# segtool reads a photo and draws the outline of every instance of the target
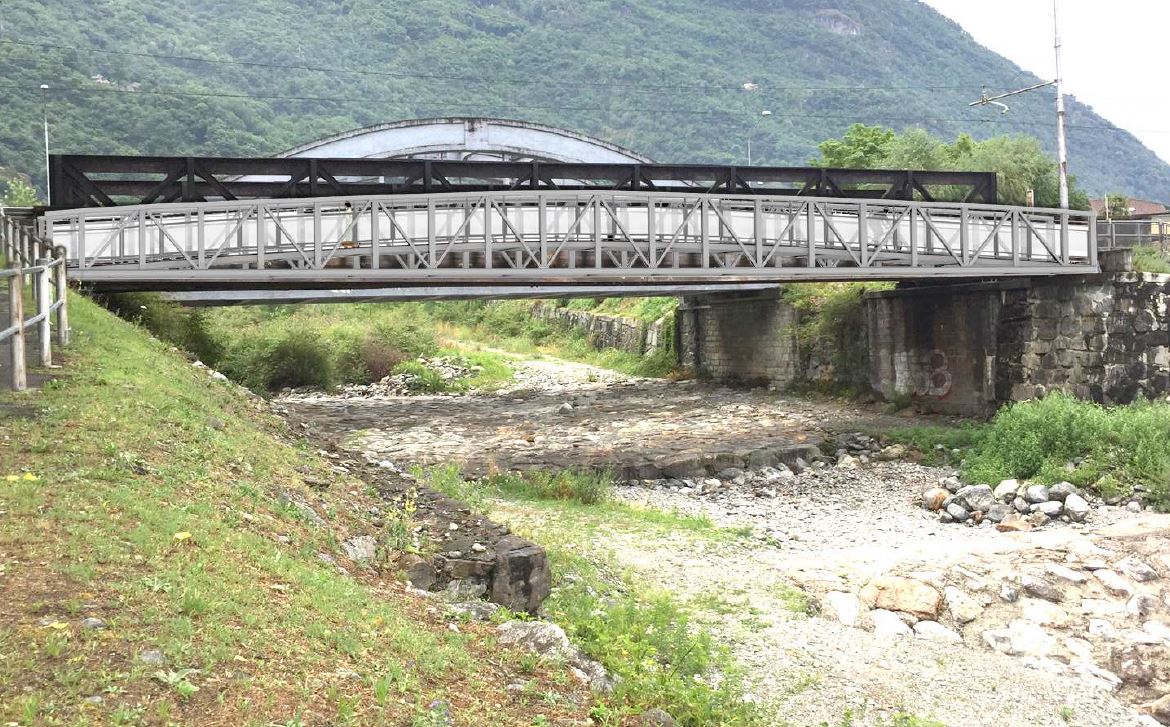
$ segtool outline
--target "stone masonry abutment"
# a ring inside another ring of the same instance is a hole
[[[866,382],[875,393],[888,400],[914,398],[922,409],[944,413],[987,415],[1005,403],[1035,398],[1058,391],[1106,404],[1120,404],[1170,393],[1170,276],[1135,273],[1110,273],[1072,278],[1025,279],[991,283],[919,285],[866,294],[860,302],[859,321],[849,321],[832,341],[803,341],[798,332],[800,313],[778,295],[712,295],[683,299],[678,316],[676,339],[682,364],[716,380],[771,384],[777,386]],[[850,356],[836,355],[848,348]]]

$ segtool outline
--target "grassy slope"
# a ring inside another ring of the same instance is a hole
[[[71,313],[77,334],[65,375],[41,392],[5,397],[6,402],[35,407],[35,416],[0,418],[0,493],[0,720],[31,724],[326,724],[428,724],[428,704],[447,701],[458,723],[517,725],[581,712],[561,672],[516,676],[520,659],[493,648],[485,629],[469,624],[456,634],[395,583],[360,574],[353,580],[318,560],[317,552],[335,552],[337,533],[361,530],[366,494],[304,445],[290,444],[279,423],[233,385],[216,382],[155,340],[77,297]],[[317,505],[332,527],[316,528],[276,496],[281,487]],[[146,648],[159,648],[168,659],[165,667],[142,665],[135,656]],[[531,698],[509,699],[504,684],[533,678]],[[321,497],[302,484],[308,475],[334,483]],[[91,615],[106,621],[104,630],[82,630],[80,620]],[[105,701],[95,705],[82,701],[95,694]]]

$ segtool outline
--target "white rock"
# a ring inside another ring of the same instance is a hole
[[[1015,479],[1007,479],[1000,482],[994,489],[993,494],[996,500],[1002,502],[1011,502],[1015,497],[1019,489],[1019,482]]]
[[[983,611],[983,607],[956,587],[951,586],[944,588],[944,598],[947,608],[957,623],[964,624],[969,623],[979,617]]]
[[[1088,625],[1088,635],[1107,640],[1113,640],[1117,638],[1117,630],[1110,622],[1102,619],[1090,619]]]
[[[1066,649],[1075,657],[1083,661],[1092,662],[1093,652],[1092,644],[1087,640],[1075,637],[1070,637],[1065,639],[1064,644]]]
[[[1170,625],[1160,621],[1151,620],[1144,623],[1143,628],[1146,632],[1164,641],[1170,642]]]
[[[359,536],[343,542],[342,546],[346,554],[351,560],[361,563],[367,563],[374,560],[376,556],[377,544],[375,539],[370,536]]]
[[[870,616],[873,620],[875,637],[885,640],[901,637],[910,637],[913,633],[910,627],[908,627],[896,613],[882,609],[876,609],[870,612]]]
[[[1056,648],[1056,639],[1039,626],[1026,620],[1016,619],[1011,622],[1007,628],[987,630],[983,632],[983,639],[988,646],[995,650],[1008,655],[1022,655],[1040,657],[1046,656]]]
[[[1127,598],[1133,595],[1135,591],[1134,585],[1115,571],[1106,569],[1094,571],[1094,575],[1111,594],[1119,596],[1123,596]]]
[[[1142,593],[1137,593],[1124,605],[1124,612],[1131,615],[1143,618],[1151,614],[1158,606],[1157,599],[1150,595]]]
[[[1045,573],[1074,584],[1085,584],[1089,577],[1085,574],[1055,563],[1047,563],[1044,568]]]
[[[1101,616],[1120,615],[1126,611],[1125,604],[1113,600],[1084,598],[1081,603],[1081,609],[1084,614],[1092,616]]]
[[[1148,582],[1159,578],[1158,573],[1145,562],[1133,556],[1130,556],[1119,561],[1115,564],[1115,568],[1125,575],[1134,580],[1140,582]]]
[[[1138,645],[1159,645],[1164,641],[1161,637],[1153,635],[1146,631],[1135,629],[1126,629],[1118,634],[1119,638],[1128,643]]]
[[[823,600],[822,607],[823,614],[838,621],[846,626],[859,627],[862,604],[860,600],[855,594],[835,591],[826,594]]]
[[[1110,691],[1116,690],[1122,683],[1122,679],[1112,672],[1100,667],[1086,659],[1070,663],[1070,669],[1075,673],[1080,675],[1091,684],[1096,684]]]
[[[1079,495],[1074,493],[1067,496],[1064,501],[1064,510],[1073,522],[1083,522],[1091,512],[1091,507],[1087,501]]]
[[[924,620],[916,623],[912,629],[917,637],[925,640],[943,643],[962,643],[962,638],[958,633],[942,625],[935,621]]]
[[[1042,626],[1049,626],[1059,628],[1063,628],[1069,625],[1071,619],[1068,613],[1055,604],[1043,600],[1031,598],[1023,598],[1021,602],[1021,615],[1026,620]]]

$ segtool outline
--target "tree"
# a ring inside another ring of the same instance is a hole
[[[999,200],[1004,204],[1026,205],[1028,190],[1034,190],[1037,207],[1059,207],[1059,179],[1056,161],[1044,152],[1038,140],[1028,135],[1003,135],[979,141],[963,133],[952,144],[941,141],[920,128],[911,128],[899,134],[885,127],[853,125],[841,139],[820,143],[821,158],[813,160],[813,165],[838,167],[997,172]],[[1089,209],[1088,196],[1076,188],[1074,178],[1070,183],[1070,208]]]
[[[896,137],[895,131],[879,126],[867,126],[863,124],[854,124],[845,133],[842,139],[825,141],[818,145],[822,158],[811,160],[814,166],[837,168],[874,168],[877,161],[885,159],[890,147]]]
[[[0,200],[0,204],[6,207],[32,207],[40,204],[36,190],[24,179],[17,177],[12,179],[7,183],[6,192]]]
[[[1106,197],[1106,205],[1109,217],[1114,220],[1130,218],[1130,202],[1127,196],[1120,194],[1108,194]]]

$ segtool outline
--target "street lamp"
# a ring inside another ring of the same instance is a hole
[[[764,110],[756,120],[749,131],[747,138],[747,164],[750,168],[752,164],[752,151],[751,147],[752,141],[752,136],[760,123],[766,118],[770,117],[773,113],[769,110]]]
[[[46,181],[46,205],[52,207],[50,176],[50,164],[49,127],[47,115],[47,99],[49,88],[48,84],[41,84],[40,87],[42,99],[44,146]]]

